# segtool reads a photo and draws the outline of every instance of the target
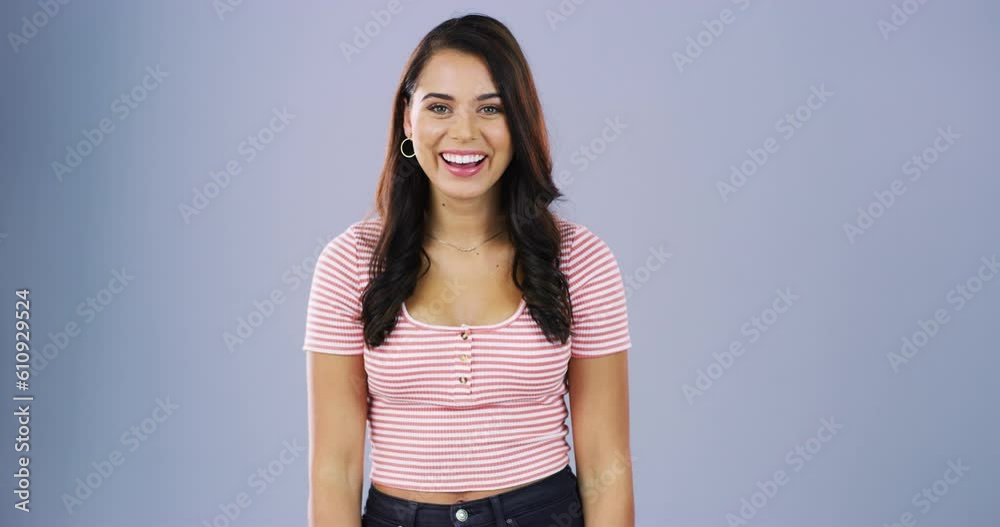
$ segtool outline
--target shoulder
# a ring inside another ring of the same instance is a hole
[[[556,221],[561,234],[561,248],[564,259],[579,261],[595,255],[614,256],[612,250],[605,240],[587,225],[557,216]]]
[[[381,218],[375,218],[358,220],[348,225],[330,240],[326,247],[327,251],[334,249],[342,252],[347,251],[359,256],[367,252],[373,251],[381,232],[382,226]]]
[[[332,237],[327,243],[318,259],[318,265],[338,269],[342,272],[349,272],[360,278],[364,274],[360,272],[362,262],[366,261],[372,254],[381,231],[381,222],[380,218],[358,220],[341,229],[339,233]]]
[[[382,231],[383,225],[381,217],[377,217],[363,219],[355,222],[349,226],[347,230],[351,235],[356,245],[358,254],[364,257],[370,256],[374,250]]]
[[[560,217],[556,220],[562,234],[561,253],[559,267],[565,276],[572,296],[580,294],[586,284],[599,284],[613,281],[620,272],[615,254],[603,238],[586,225]]]

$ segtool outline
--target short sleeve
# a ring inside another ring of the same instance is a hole
[[[571,248],[568,277],[571,301],[573,305],[573,335],[571,339],[571,357],[597,357],[631,349],[631,343],[624,284],[616,257],[604,241],[583,225],[577,225]]]
[[[308,300],[303,350],[343,355],[356,355],[364,353],[363,325],[359,319],[361,310],[359,284],[357,239],[352,225],[328,243],[318,258],[312,279]]]

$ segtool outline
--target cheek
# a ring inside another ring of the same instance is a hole
[[[425,129],[418,130],[414,128],[414,140],[417,146],[416,148],[418,159],[423,169],[428,173],[436,169],[437,158],[436,153],[437,142],[433,133]]]
[[[433,121],[425,120],[414,120],[412,131],[415,142],[419,143],[419,148],[426,150],[431,150],[435,148],[444,130],[440,124]]]
[[[509,132],[507,130],[505,126],[494,130],[491,130],[486,134],[491,146],[498,155],[507,159],[511,154],[512,144]]]

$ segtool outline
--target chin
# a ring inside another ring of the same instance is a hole
[[[455,176],[450,173],[446,173],[440,175],[436,180],[432,182],[442,194],[455,199],[465,199],[476,198],[486,194],[499,180],[488,179],[490,180],[474,177],[465,180]]]
[[[481,197],[487,193],[488,188],[484,188],[477,186],[470,188],[470,186],[464,185],[457,188],[453,185],[445,185],[439,188],[442,194],[455,199],[469,199]]]

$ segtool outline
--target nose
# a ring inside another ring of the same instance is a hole
[[[476,138],[477,130],[476,116],[468,112],[458,112],[455,117],[450,132],[451,138],[457,141],[470,141]]]

